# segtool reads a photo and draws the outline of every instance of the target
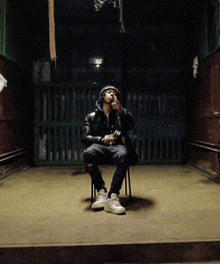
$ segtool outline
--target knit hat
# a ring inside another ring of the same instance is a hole
[[[106,85],[108,86],[103,87],[100,92],[100,97],[102,97],[103,93],[108,90],[114,90],[117,94],[118,99],[122,98],[121,97],[121,94],[119,90],[115,87],[110,85]]]

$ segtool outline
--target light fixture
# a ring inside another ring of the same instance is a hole
[[[103,58],[93,57],[95,58],[90,58],[89,60],[89,64],[95,65],[97,68],[100,67],[101,63],[102,65],[104,61]]]

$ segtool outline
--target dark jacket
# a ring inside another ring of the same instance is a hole
[[[111,111],[108,117],[107,116],[102,109],[102,101],[96,101],[96,110],[85,117],[84,123],[81,129],[82,138],[82,142],[87,146],[89,146],[94,143],[103,144],[102,138],[106,135],[111,134],[117,132],[119,135],[116,144],[124,144],[127,148],[129,153],[134,151],[135,152],[130,139],[127,133],[134,127],[135,123],[131,113],[125,109],[123,114],[118,114],[116,110]],[[137,163],[137,158],[131,157],[133,159],[133,163]],[[135,164],[130,164],[133,165]]]

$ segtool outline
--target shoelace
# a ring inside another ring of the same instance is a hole
[[[117,206],[121,206],[119,202],[119,199],[118,198],[114,198],[110,200]]]
[[[96,201],[100,201],[101,199],[105,199],[105,198],[104,194],[100,194],[99,196],[98,194]]]

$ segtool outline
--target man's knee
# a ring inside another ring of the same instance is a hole
[[[120,151],[119,154],[118,158],[118,162],[122,164],[126,164],[129,165],[129,156],[127,150],[122,150],[124,151]]]
[[[85,150],[83,154],[83,158],[85,163],[87,164],[91,164],[94,163],[94,155],[91,154],[93,153],[91,153],[87,150]]]
[[[118,151],[118,153],[117,154],[119,159],[126,160],[128,159],[128,154],[127,150],[121,149],[123,150]]]
[[[93,170],[95,166],[93,163],[88,163],[90,164],[86,164],[86,172],[89,172]]]

